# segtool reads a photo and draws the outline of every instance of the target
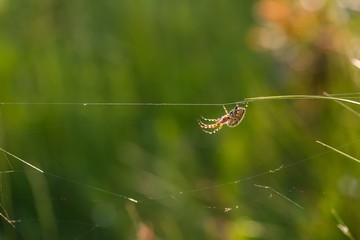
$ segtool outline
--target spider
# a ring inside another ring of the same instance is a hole
[[[247,102],[245,106],[246,107],[239,107],[238,104],[229,112],[227,110],[225,106],[223,106],[224,110],[226,114],[216,119],[211,119],[205,118],[201,116],[202,119],[206,121],[215,122],[214,124],[207,124],[198,119],[198,123],[200,127],[201,127],[203,131],[209,134],[213,134],[217,132],[221,129],[224,124],[228,125],[230,127],[236,127],[243,119],[245,115],[247,106]],[[208,131],[204,129],[212,129],[212,131]]]

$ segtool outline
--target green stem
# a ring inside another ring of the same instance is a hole
[[[338,101],[345,102],[357,105],[360,105],[360,102],[354,101],[349,99],[333,97],[329,96],[311,95],[282,95],[280,96],[272,96],[258,97],[246,98],[245,101],[247,102],[264,101],[269,100],[273,100],[300,99],[316,99],[329,100],[333,100]]]

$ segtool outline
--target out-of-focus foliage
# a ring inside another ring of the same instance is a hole
[[[359,55],[360,7],[357,0],[325,0],[193,1],[123,0],[92,1],[40,0],[34,1],[0,0],[0,102],[24,103],[16,105],[0,104],[0,147],[45,170],[45,175],[37,172],[10,156],[0,158],[1,171],[0,184],[1,239],[137,239],[142,240],[165,239],[336,239],[347,238],[337,227],[338,222],[331,212],[334,208],[356,239],[360,238],[360,165],[315,143],[317,139],[359,158],[359,117],[333,101],[297,100],[258,101],[250,104],[244,121],[236,128],[225,128],[213,135],[205,134],[195,122],[198,117],[216,118],[224,114],[221,106],[123,106],[46,104],[32,105],[27,103],[145,102],[186,103],[222,103],[240,101],[247,97],[274,95],[359,92]],[[15,230],[4,218],[14,220]],[[131,202],[127,198],[137,199],[138,203]]]
[[[310,0],[291,1],[281,0],[260,0],[255,6],[255,12],[260,24],[253,28],[251,36],[251,45],[256,49],[269,51],[279,63],[283,64],[285,69],[290,70],[289,75],[297,74],[300,78],[304,78],[311,82],[312,91],[320,91],[324,84],[328,84],[329,65],[332,61],[333,54],[338,55],[349,64],[359,68],[359,46],[360,40],[358,36],[360,32],[357,16],[360,6],[358,2],[353,0],[335,1],[318,0],[314,1]],[[353,78],[357,85],[360,84],[357,78]],[[297,87],[302,84],[296,84]]]

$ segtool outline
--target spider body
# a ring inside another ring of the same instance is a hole
[[[204,132],[211,134],[213,134],[217,132],[221,129],[223,125],[226,125],[230,127],[235,127],[240,124],[244,117],[246,112],[247,105],[244,107],[239,107],[237,103],[236,106],[229,113],[227,110],[225,106],[223,106],[224,110],[226,114],[216,119],[210,119],[202,117],[203,120],[210,122],[216,122],[212,124],[202,122],[201,120],[198,120],[198,123]],[[204,129],[212,129],[212,131],[208,131]]]

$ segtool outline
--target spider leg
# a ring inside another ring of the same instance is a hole
[[[229,116],[229,114],[224,104],[223,107],[223,108],[227,116],[228,114]]]
[[[220,118],[214,119],[209,119],[202,116],[201,117],[202,119],[208,121],[217,122],[221,119]]]
[[[218,127],[219,123],[211,124],[206,124],[201,121],[201,120],[199,120],[197,121],[200,127],[204,129],[213,128],[214,128]]]
[[[214,131],[216,130],[212,131],[207,131],[203,129],[202,128],[203,132],[210,134],[214,134]]]
[[[203,129],[202,129],[205,133],[212,134],[216,133],[217,132],[222,128],[223,124],[220,124],[219,126],[212,131],[207,131]]]

